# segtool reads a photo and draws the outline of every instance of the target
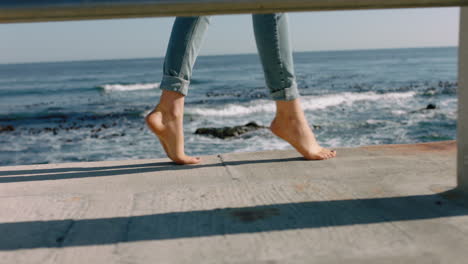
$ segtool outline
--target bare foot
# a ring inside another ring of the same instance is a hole
[[[298,152],[302,154],[305,159],[312,160],[322,160],[336,157],[336,151],[327,149],[322,147],[318,144],[314,135],[305,117],[298,99],[291,101],[276,101],[277,105],[277,113],[275,118],[272,122],[270,128],[273,133],[277,136],[291,144]]]
[[[159,139],[168,157],[176,163],[179,164],[197,164],[201,162],[201,158],[195,157],[187,156],[184,151],[183,117],[183,97],[182,100],[182,108],[180,108],[180,97],[174,105],[172,99],[167,97],[176,97],[179,95],[171,94],[168,96],[167,92],[168,91],[163,91],[163,95],[161,97],[161,102],[152,112],[147,115],[145,119],[148,126],[151,130]],[[166,92],[166,98],[163,98],[165,92]]]

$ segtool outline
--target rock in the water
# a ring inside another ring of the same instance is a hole
[[[431,109],[435,109],[438,107],[434,104],[431,103],[427,105],[426,108],[426,109],[431,110]]]
[[[424,108],[423,108],[409,112],[409,113],[414,114],[412,113],[426,112],[428,110],[432,110],[437,109],[437,108],[436,104],[430,103]]]
[[[249,132],[264,128],[268,128],[267,127],[258,125],[258,124],[254,122],[250,122],[245,125],[241,126],[228,127],[216,128],[211,127],[207,128],[198,128],[195,132],[195,134],[204,135],[210,135],[219,138],[223,139],[232,137],[236,137],[246,133]]]
[[[3,132],[11,132],[15,130],[15,128],[13,126],[9,125],[7,126],[0,126],[0,133]]]

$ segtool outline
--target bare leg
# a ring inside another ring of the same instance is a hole
[[[323,148],[318,144],[314,135],[306,119],[298,98],[290,101],[275,101],[277,109],[276,115],[270,126],[271,131],[277,136],[291,144],[298,152],[302,154],[305,159],[312,160],[322,160],[332,158],[336,156],[336,151]]]
[[[155,108],[146,118],[146,123],[151,130],[159,139],[168,157],[178,164],[196,164],[201,162],[200,158],[191,157],[186,155],[184,149],[183,115],[184,111],[184,96],[187,95],[189,85],[192,74],[192,69],[196,60],[203,38],[205,32],[209,24],[210,18],[207,16],[195,17],[176,17],[167,50],[164,66],[164,72],[160,87],[162,91],[159,104]]]
[[[272,99],[275,100],[277,111],[276,115],[270,126],[271,131],[276,135],[289,143],[308,160],[321,160],[336,157],[336,152],[323,148],[318,144],[312,131],[307,122],[300,104],[299,97],[294,71],[294,66],[291,45],[288,30],[287,14],[281,13],[275,13],[273,14],[253,14],[253,21],[255,37],[266,80],[267,87],[269,88]]]
[[[180,93],[166,90],[163,90],[159,103],[153,111],[146,116],[146,123],[151,130],[159,139],[168,157],[176,163],[179,164],[197,164],[201,162],[201,158],[188,156],[185,154],[184,147],[183,117],[184,109],[184,95]]]

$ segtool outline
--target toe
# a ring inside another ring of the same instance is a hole
[[[197,164],[201,162],[201,159],[199,157],[195,157],[185,156],[185,157],[174,159],[174,162],[180,165],[186,165],[193,164]]]
[[[326,149],[322,149],[320,152],[320,154],[324,159],[328,158],[329,151]]]
[[[189,157],[189,163],[186,164],[199,164],[201,162],[201,158],[199,157]]]
[[[324,155],[325,159],[328,159],[333,158],[333,152],[327,149],[323,149],[323,157]]]
[[[319,153],[320,159],[323,160],[327,159],[328,157],[326,152],[323,151]]]

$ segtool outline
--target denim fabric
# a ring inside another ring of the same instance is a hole
[[[294,67],[288,29],[287,15],[282,13],[276,13],[274,14],[256,14],[252,15],[255,36],[258,50],[262,64],[265,76],[266,84],[270,91],[271,97],[275,100],[291,100],[296,99],[299,95],[294,72]],[[164,64],[164,73],[160,88],[164,90],[169,90],[178,92],[187,95],[192,74],[192,70],[203,40],[203,37],[210,22],[210,17],[206,16],[198,17],[177,17],[174,23]]]

